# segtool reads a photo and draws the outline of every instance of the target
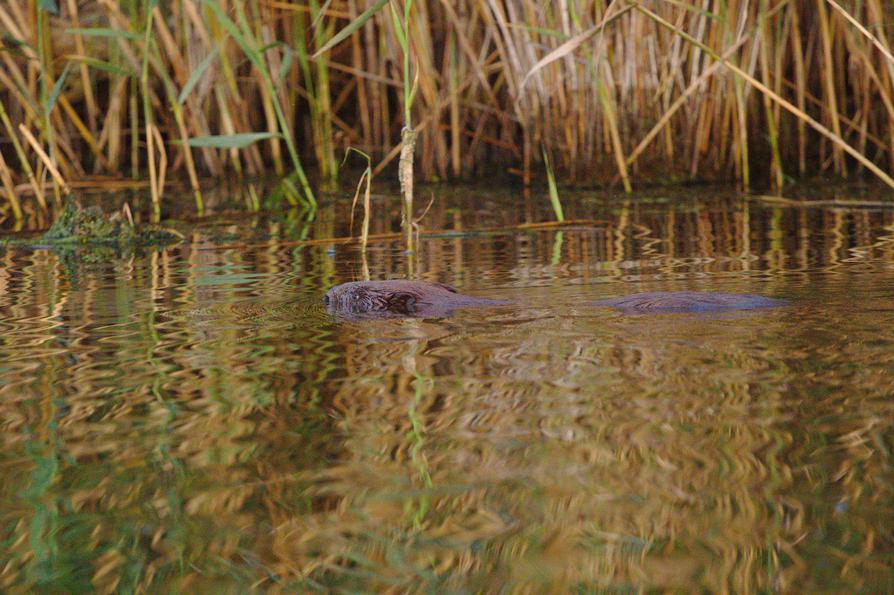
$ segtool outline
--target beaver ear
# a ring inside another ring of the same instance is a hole
[[[387,310],[398,313],[411,313],[417,300],[417,296],[408,292],[394,292],[387,297]]]
[[[442,283],[438,282],[433,283],[433,284],[441,288],[453,293],[458,293],[458,290],[454,287],[447,284]]]

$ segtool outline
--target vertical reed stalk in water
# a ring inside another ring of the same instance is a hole
[[[144,126],[146,137],[146,149],[151,198],[153,211],[152,220],[156,222],[160,220],[160,203],[162,189],[158,187],[159,178],[157,174],[154,147],[155,138],[152,132],[154,125],[153,112],[150,99],[149,74],[149,59],[152,25],[151,9],[148,0],[143,3],[144,16],[143,45],[143,52],[140,75],[140,86],[143,108]],[[165,150],[162,145],[159,150]]]
[[[305,92],[309,110],[311,133],[315,155],[324,186],[330,189],[335,188],[338,174],[338,163],[335,159],[332,120],[332,110],[330,92],[328,54],[321,54],[313,59],[313,69],[308,51],[308,44],[303,16],[297,15],[294,24],[294,35],[295,51],[303,76]],[[329,25],[324,26],[324,14],[317,0],[310,0],[310,27],[313,31],[314,43],[318,46],[323,46],[326,35],[331,35],[334,19],[328,20]]]
[[[417,134],[412,125],[412,107],[418,83],[416,79],[410,82],[410,45],[409,26],[413,0],[404,0],[402,16],[398,16],[398,10],[395,6],[396,0],[390,6],[393,28],[403,55],[402,66],[403,77],[402,84],[403,93],[404,123],[401,133],[401,148],[398,169],[398,176],[403,196],[402,221],[407,253],[413,253],[415,249],[413,231],[413,184],[414,178],[413,163]],[[358,30],[383,7],[388,4],[388,0],[379,0],[335,35],[312,56],[317,58]]]
[[[352,236],[353,230],[354,211],[365,180],[364,198],[363,203],[364,209],[364,213],[361,231],[361,251],[365,254],[368,240],[369,228],[371,213],[371,189],[372,169],[370,156],[366,153],[353,147],[349,147],[345,155],[345,159],[351,151],[358,153],[365,158],[367,165],[359,180],[352,203],[351,210],[349,228]]]
[[[802,112],[806,112],[806,94],[807,78],[805,70],[799,11],[799,7],[795,4],[790,11],[792,26],[791,53],[793,57],[797,106]],[[799,119],[797,123],[798,137],[798,165],[800,174],[804,175],[807,170],[807,133],[806,126],[803,120]]]
[[[841,137],[841,130],[837,102],[835,76],[835,64],[832,52],[831,22],[826,9],[826,0],[816,0],[818,12],[817,16],[820,26],[820,35],[822,46],[822,68],[825,96],[829,108],[828,112],[834,134]],[[847,175],[846,166],[841,148],[834,143],[832,149],[836,173],[846,177]]]
[[[325,55],[315,62],[316,84],[316,101],[321,143],[320,167],[324,185],[332,189],[336,187],[338,172],[338,162],[335,157],[332,118],[332,105],[330,93],[330,82],[328,62]],[[323,12],[317,0],[310,0],[311,16],[316,24],[314,31],[315,43],[319,45],[323,43],[327,35],[331,36],[335,20],[330,19],[325,28],[323,24]]]
[[[543,158],[546,169],[548,183],[549,197],[554,212],[556,216],[556,220],[560,222],[564,222],[564,217],[562,205],[559,197],[555,177],[545,148],[543,151]]]
[[[53,80],[54,74],[52,63],[52,58],[49,54],[50,48],[49,29],[47,19],[47,15],[50,9],[56,7],[40,2],[35,8],[37,21],[36,25],[38,36],[37,40],[38,46],[38,55],[40,63],[39,89],[42,121],[41,122],[41,138],[46,142],[51,162],[54,160],[57,152],[53,127],[50,120],[50,88],[49,83]],[[53,189],[56,207],[61,205],[60,189],[55,176],[51,176],[53,181]]]
[[[784,184],[784,176],[777,132],[776,119],[773,109],[773,104],[768,94],[763,94],[768,141],[771,149],[771,186],[776,192],[781,192]],[[760,28],[761,32],[760,53],[761,76],[765,85],[771,85],[770,77],[769,54],[772,40],[767,15],[768,8],[766,0],[761,0]]]
[[[395,31],[403,53],[403,89],[404,123],[401,134],[402,147],[400,155],[398,176],[403,196],[403,211],[402,224],[405,235],[406,251],[411,254],[415,251],[413,231],[413,214],[414,158],[417,134],[412,125],[412,106],[417,86],[417,79],[410,83],[410,45],[409,26],[413,0],[404,0],[402,20],[398,18],[396,10],[393,3],[391,9]]]
[[[738,141],[735,148],[734,154],[738,154],[737,164],[739,168],[742,187],[747,192],[750,188],[750,171],[747,112],[744,83],[739,77],[731,77],[730,84],[733,88],[735,101],[734,106],[735,137]],[[733,45],[738,41],[734,36],[735,23],[729,9],[727,0],[721,0],[720,4],[721,14],[721,20],[725,26],[725,36],[727,45]],[[736,60],[731,55],[730,61]]]

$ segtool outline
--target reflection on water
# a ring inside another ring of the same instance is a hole
[[[330,285],[359,278],[365,264],[374,278],[400,278],[408,264],[397,243],[375,243],[364,263],[353,246],[295,242],[344,235],[345,206],[322,210],[308,227],[287,218],[217,219],[192,230],[185,244],[118,262],[78,265],[47,251],[10,250],[0,255],[0,412],[3,423],[0,587],[6,591],[145,591],[348,590],[646,589],[890,591],[894,586],[894,472],[894,210],[783,208],[713,197],[668,203],[633,201],[609,207],[584,197],[565,208],[569,218],[602,222],[555,230],[461,233],[468,228],[492,228],[548,218],[540,202],[457,196],[443,195],[426,219],[428,228],[452,231],[423,239],[415,266],[421,277],[451,283],[465,293],[515,301],[514,306],[457,311],[452,318],[350,322],[330,319],[319,300]],[[585,306],[585,302],[641,291],[680,290],[759,293],[793,300],[790,307],[763,311],[635,316]],[[397,201],[379,206],[372,233],[390,230],[399,209]]]

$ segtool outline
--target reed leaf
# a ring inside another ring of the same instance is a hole
[[[178,103],[182,105],[203,76],[214,60],[219,54],[221,48],[214,48],[193,71],[179,94]]]
[[[110,38],[120,38],[132,41],[138,41],[141,37],[137,34],[132,32],[111,28],[68,28],[64,30],[66,34],[75,35],[79,35],[85,37]]]
[[[826,0],[829,4],[863,35],[869,39],[873,44],[885,57],[888,61],[894,64],[894,56],[886,46],[861,23],[838,3],[834,0]]]
[[[612,16],[606,16],[599,24],[592,27],[587,30],[572,37],[542,58],[529,70],[520,83],[520,88],[523,89],[530,78],[540,70],[552,63],[572,53],[588,40],[597,34],[602,32],[607,25],[632,9],[633,5],[627,5]],[[613,2],[610,6],[614,6]]]
[[[316,201],[307,179],[296,148],[291,130],[286,119],[274,87],[274,82],[256,43],[250,37],[251,33],[245,24],[240,28],[227,16],[216,2],[205,0],[204,5],[211,9],[218,21],[233,38],[261,75],[268,92],[272,98],[281,135],[287,145],[295,172],[303,191],[303,198],[311,208],[316,208]]]
[[[68,57],[72,61],[82,63],[94,69],[126,77],[135,76],[134,71],[124,66],[86,56],[73,55]]]
[[[57,4],[55,0],[39,0],[38,8],[44,12],[48,12],[56,16],[60,15],[59,14],[59,9]]]
[[[314,60],[331,49],[343,41],[362,28],[365,23],[387,4],[390,0],[375,0],[377,1],[336,34],[311,56]]]
[[[42,107],[45,113],[50,113],[53,109],[65,84],[68,75],[74,64],[72,62],[68,62],[63,70],[63,71],[54,84],[47,98]]]
[[[262,132],[256,132],[252,133],[239,133],[227,135],[215,135],[200,137],[190,137],[187,144],[192,147],[199,148],[234,149],[243,149],[259,141],[266,140],[273,138],[281,138],[282,135],[278,133]],[[181,141],[171,141],[171,144],[182,144]]]
[[[547,176],[549,197],[557,221],[562,222],[565,220],[562,206],[558,191],[556,182],[552,167],[551,167],[549,158],[545,149],[542,153]]]

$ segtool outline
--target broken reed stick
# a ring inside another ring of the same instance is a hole
[[[65,195],[69,194],[71,190],[67,183],[59,172],[56,166],[38,142],[24,124],[20,124],[19,129],[29,144],[41,160],[53,178],[59,185],[62,189]]]
[[[12,208],[14,219],[17,223],[22,221],[23,215],[20,202],[17,195],[10,171],[0,151],[0,178],[7,200]]]
[[[412,229],[413,217],[413,175],[414,155],[417,136],[417,132],[410,128],[405,127],[402,132],[402,146],[400,156],[398,176],[403,197],[403,209],[402,226],[406,240],[406,249],[408,253],[414,253],[414,246]]]

